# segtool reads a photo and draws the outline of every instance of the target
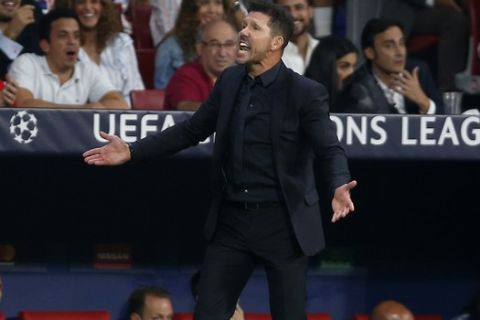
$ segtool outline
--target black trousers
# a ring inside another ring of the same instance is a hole
[[[302,252],[297,242],[287,213],[284,208],[280,206],[272,208],[255,210],[245,210],[227,204],[223,206],[214,238],[208,246],[201,271],[198,301],[194,315],[194,320],[228,320],[233,315],[237,301],[242,291],[258,262],[264,265],[268,281],[271,313],[274,320],[306,320],[306,275],[308,259]]]

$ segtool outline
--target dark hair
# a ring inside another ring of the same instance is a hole
[[[392,27],[397,27],[401,29],[402,33],[406,33],[405,32],[404,26],[398,21],[390,19],[384,18],[375,18],[369,20],[364,27],[362,31],[361,38],[361,44],[362,50],[369,47],[373,47],[374,41],[375,36],[386,31],[388,29]]]
[[[75,19],[80,26],[78,17],[74,11],[69,9],[63,8],[57,8],[50,11],[40,20],[39,27],[39,41],[44,39],[48,41],[50,37],[52,23],[59,19],[66,18],[70,18]]]
[[[322,84],[326,87],[330,97],[330,105],[333,105],[338,90],[337,85],[337,80],[336,61],[340,58],[350,53],[359,53],[356,47],[349,39],[333,35],[319,39],[321,40],[313,51],[310,62],[305,72],[305,76]]]
[[[100,16],[97,24],[95,27],[97,31],[96,44],[98,52],[103,51],[107,45],[108,41],[109,41],[118,33],[123,31],[123,29],[121,21],[121,17],[118,11],[115,7],[112,1],[108,0],[100,0],[102,8]],[[75,10],[76,0],[57,0],[55,4],[56,8],[64,7],[70,9]],[[83,32],[81,33],[82,39],[82,44],[84,44]],[[80,22],[80,28],[83,29],[84,28]]]
[[[314,4],[314,0],[306,0],[306,2],[307,2],[309,6],[313,6]],[[279,4],[277,3],[281,0],[274,0],[273,2],[277,4]]]
[[[268,2],[264,0],[251,0],[248,10],[250,12],[260,12],[270,17],[269,26],[275,35],[280,35],[284,38],[284,43],[282,49],[286,47],[292,36],[294,27],[293,22],[291,15],[286,12],[283,8],[278,5]]]
[[[136,313],[137,314],[142,315],[144,307],[146,296],[153,296],[158,298],[169,299],[170,301],[170,296],[167,290],[159,287],[149,286],[147,287],[140,287],[133,291],[129,298],[128,303],[128,314]]]

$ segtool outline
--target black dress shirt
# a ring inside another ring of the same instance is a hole
[[[280,67],[280,63],[253,79],[247,73],[236,97],[235,109],[231,122],[229,153],[226,161],[227,189],[227,200],[252,202],[265,201],[279,201],[279,194],[274,165],[271,136],[271,113],[275,111],[270,99],[275,93],[270,90],[271,85],[276,80]]]

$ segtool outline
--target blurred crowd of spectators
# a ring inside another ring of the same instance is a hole
[[[90,108],[126,109],[131,107],[130,94],[131,90],[145,90],[145,85],[139,67],[128,14],[133,6],[149,6],[152,12],[149,23],[152,42],[155,48],[154,85],[156,90],[165,90],[165,105],[167,109],[196,110],[209,94],[221,72],[235,63],[238,46],[237,32],[242,28],[243,10],[251,0],[190,0],[59,0],[47,2],[47,8],[34,0],[10,0],[0,2],[0,104],[7,107]],[[455,91],[455,75],[466,68],[470,33],[468,13],[469,8],[465,1],[441,0],[394,1],[378,0],[376,15],[363,26],[360,49],[344,35],[335,34],[317,39],[312,33],[316,4],[314,0],[265,0],[275,2],[290,13],[294,22],[294,34],[292,40],[285,49],[282,59],[286,66],[326,86],[330,94],[331,112],[444,114],[442,92]],[[432,34],[439,38],[435,73],[425,61],[410,59],[407,43],[409,38],[421,34]],[[351,0],[333,1],[335,8],[347,6]]]

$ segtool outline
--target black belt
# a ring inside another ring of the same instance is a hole
[[[279,202],[275,202],[269,201],[271,202],[249,202],[231,201],[227,201],[227,204],[231,206],[239,209],[252,211],[259,210],[274,208],[278,207],[282,204]]]

